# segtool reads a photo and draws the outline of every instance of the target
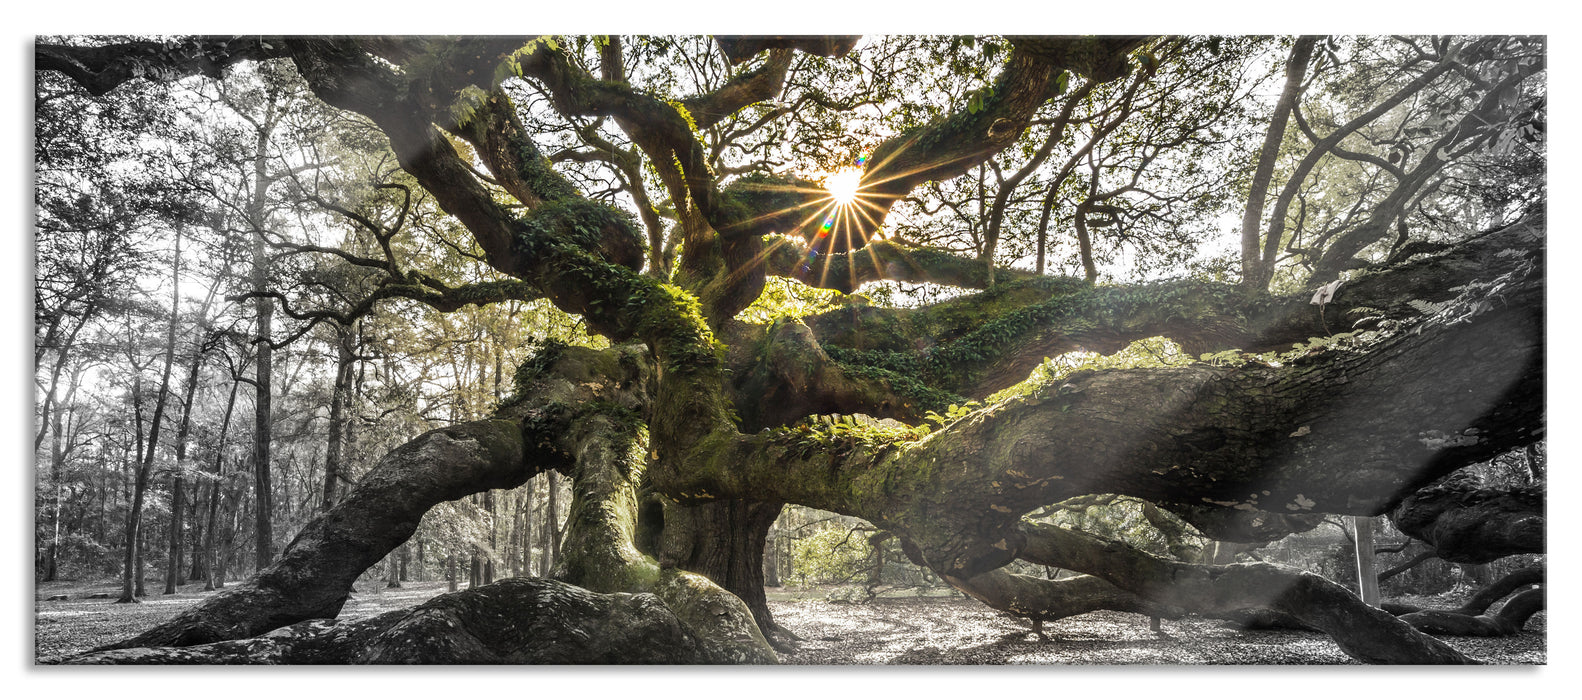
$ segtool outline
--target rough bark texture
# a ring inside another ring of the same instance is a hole
[[[671,664],[709,663],[698,642],[656,596],[649,594],[600,594],[548,579],[507,579],[492,585],[439,596],[419,606],[356,622],[306,621],[260,637],[185,647],[141,648],[90,652],[62,661],[71,664]]]
[[[1470,472],[1458,472],[1410,495],[1389,513],[1391,521],[1403,532],[1432,546],[1436,555],[1449,562],[1464,564],[1483,564],[1512,554],[1543,553],[1546,547],[1545,489],[1540,486],[1505,488],[1487,488]]]
[[[572,459],[572,501],[569,507],[563,557],[554,572],[555,578],[602,592],[650,592],[658,595],[688,631],[698,639],[699,653],[710,663],[776,663],[776,657],[755,622],[755,614],[733,590],[721,588],[727,582],[679,568],[677,560],[658,560],[638,550],[638,485],[642,479],[646,450],[636,410],[645,407],[651,376],[639,348],[627,347],[600,353],[580,348],[566,348],[551,368],[537,379],[537,394],[584,407],[558,445]],[[692,531],[671,533],[668,523],[664,538],[682,542]],[[722,541],[746,541],[729,532]],[[762,599],[761,578],[757,589]]]
[[[728,501],[691,507],[671,506],[666,508],[660,553],[661,564],[701,574],[739,598],[747,607],[761,632],[779,648],[788,649],[789,633],[774,623],[764,589],[763,545],[770,527],[779,515],[784,504]]]
[[[1535,588],[1520,593],[1513,597],[1495,614],[1470,615],[1451,611],[1422,611],[1403,615],[1399,619],[1428,634],[1462,636],[1507,636],[1520,632],[1528,619],[1546,607],[1546,594],[1544,588]]]
[[[1459,608],[1444,610],[1425,610],[1415,606],[1393,603],[1385,604],[1384,608],[1416,628],[1430,634],[1462,636],[1503,636],[1519,633],[1533,614],[1545,609],[1546,597],[1543,587],[1546,569],[1542,566],[1532,566],[1515,571],[1482,589]],[[1489,608],[1513,593],[1518,593],[1493,614],[1488,613]]]
[[[1348,655],[1367,663],[1476,663],[1460,652],[1419,632],[1386,612],[1363,604],[1350,590],[1313,573],[1262,563],[1209,566],[1189,564],[1158,558],[1124,544],[1057,527],[1028,523],[1024,527],[1028,544],[1021,556],[1030,562],[1091,573],[1165,610],[1176,609],[1205,615],[1234,617],[1248,610],[1265,610],[1292,618],[1303,625],[1329,634]]]

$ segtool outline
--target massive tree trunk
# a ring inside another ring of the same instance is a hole
[[[764,589],[764,545],[770,528],[779,515],[784,504],[727,501],[689,507],[674,505],[663,508],[664,520],[658,555],[661,564],[701,574],[742,600],[751,612],[759,628],[774,645],[783,651],[791,649],[790,633],[774,622]]]

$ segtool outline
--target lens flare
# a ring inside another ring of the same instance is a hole
[[[825,180],[825,187],[838,206],[845,206],[850,204],[856,199],[863,171],[856,169],[846,169],[830,175]]]

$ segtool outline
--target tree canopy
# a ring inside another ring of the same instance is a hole
[[[493,374],[495,395],[457,393],[443,409],[414,398],[410,414],[443,426],[424,432],[374,419],[364,428],[404,439],[351,485],[326,464],[322,511],[275,553],[267,497],[257,503],[257,576],[83,661],[300,659],[337,633],[335,660],[608,660],[662,638],[681,661],[770,663],[795,640],[773,621],[762,595],[764,536],[785,503],[859,517],[896,539],[906,557],[986,605],[1040,622],[1098,609],[1237,618],[1258,610],[1325,633],[1361,662],[1475,662],[1325,577],[1274,565],[1194,561],[1180,546],[1152,550],[1035,513],[1081,498],[1121,498],[1195,539],[1263,543],[1315,527],[1324,515],[1402,515],[1402,529],[1456,562],[1544,552],[1542,489],[1435,499],[1462,469],[1540,444],[1545,436],[1545,40],[1520,36],[1276,37],[1190,36],[540,36],[522,37],[235,36],[42,38],[36,45],[39,280],[35,297],[40,390],[47,418],[75,330],[160,261],[167,238],[136,221],[158,216],[156,229],[216,231],[210,264],[253,271],[222,296],[252,313],[219,330],[202,310],[191,325],[258,394],[253,490],[270,494],[270,439],[271,353],[313,333],[339,351],[331,423],[337,425],[354,358],[465,331],[483,345],[431,349],[433,382]],[[339,612],[356,577],[407,541],[431,508],[552,471],[570,478],[572,499],[554,578],[428,608],[415,628],[457,619],[475,637],[441,651],[403,647],[397,630],[299,627],[251,647],[241,640]],[[501,651],[487,606],[561,605],[640,618],[613,650]],[[144,156],[83,144],[115,128],[152,134],[172,164],[132,172],[104,165]],[[1011,572],[1017,560],[1086,574],[1056,581]],[[163,358],[167,385],[180,321],[171,313]],[[161,413],[135,450],[151,466]],[[574,326],[587,343],[541,342]],[[505,381],[503,357],[525,359]]]

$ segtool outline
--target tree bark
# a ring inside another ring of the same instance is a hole
[[[731,593],[747,605],[764,636],[778,649],[784,651],[792,648],[789,639],[793,635],[775,622],[767,604],[764,575],[764,545],[769,529],[780,514],[783,504],[728,501],[691,507],[671,506],[664,508],[664,522],[658,558],[662,566],[677,568],[701,574]]]
[[[1542,553],[1546,548],[1546,518],[1545,489],[1541,486],[1525,486],[1506,488],[1488,488],[1468,470],[1450,475],[1409,495],[1388,513],[1392,523],[1404,533],[1430,545],[1436,555],[1448,562],[1463,564],[1482,564],[1513,554]]]
[[[184,647],[101,650],[59,660],[69,664],[473,664],[671,664],[714,663],[675,615],[653,594],[599,594],[548,579],[511,579],[489,586],[440,596],[419,606],[355,622],[306,621],[267,636]]]
[[[164,593],[168,595],[176,592],[176,587],[181,583],[183,548],[185,540],[186,488],[185,470],[188,438],[190,432],[194,398],[203,356],[202,342],[196,344],[188,373],[183,400],[183,412],[176,438],[175,466],[171,476],[172,485],[171,506],[171,524],[166,581]],[[207,313],[200,312],[199,318],[203,319]]]
[[[1475,615],[1452,611],[1422,611],[1402,615],[1399,619],[1410,624],[1415,628],[1430,634],[1452,636],[1507,636],[1520,633],[1530,617],[1546,607],[1546,594],[1544,588],[1534,588],[1519,593],[1513,597],[1494,615],[1484,613]]]
[[[272,337],[273,298],[262,295],[269,287],[270,262],[266,250],[267,198],[271,180],[267,166],[267,152],[275,122],[275,104],[267,105],[262,127],[257,130],[252,157],[251,189],[246,214],[252,237],[251,284],[253,292],[261,294],[254,299],[257,333],[253,340],[255,351],[253,463],[255,508],[255,571],[263,571],[274,559],[272,520],[274,510],[271,471],[273,348]]]
[[[1124,544],[1053,526],[1028,523],[1023,527],[1029,544],[1020,556],[1029,562],[1091,573],[1142,599],[1147,605],[1140,612],[1169,618],[1171,610],[1230,616],[1249,609],[1267,610],[1287,616],[1331,636],[1346,654],[1366,663],[1476,663],[1460,652],[1418,632],[1388,613],[1365,604],[1344,587],[1308,572],[1262,563],[1207,566],[1182,563],[1155,557]],[[964,583],[970,592],[974,581],[948,577],[951,584]],[[1042,587],[1056,582],[1028,578]]]

